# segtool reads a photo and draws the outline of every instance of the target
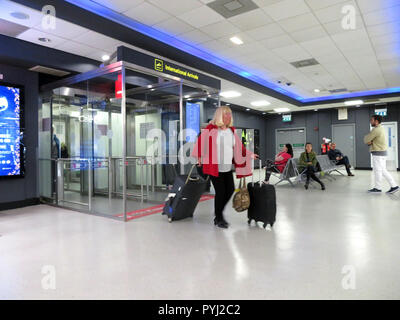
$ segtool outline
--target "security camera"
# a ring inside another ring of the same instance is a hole
[[[287,86],[291,86],[293,84],[291,82],[287,82],[286,84]]]

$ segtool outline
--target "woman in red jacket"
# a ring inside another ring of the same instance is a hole
[[[230,199],[235,189],[232,171],[234,167],[238,178],[249,176],[252,174],[251,159],[255,159],[259,156],[251,152],[244,147],[233,126],[232,110],[226,106],[220,106],[215,112],[213,119],[206,128],[201,131],[201,134],[197,140],[192,154],[198,161],[198,165],[202,165],[203,173],[209,175],[213,184],[216,193],[214,206],[215,210],[215,215],[214,224],[221,228],[228,228],[228,224],[223,216],[223,210]]]

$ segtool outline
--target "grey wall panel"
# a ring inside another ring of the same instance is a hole
[[[315,149],[320,144],[319,137],[319,132],[314,129],[319,126],[318,112],[307,112],[306,114],[305,112],[306,119],[306,123],[307,141],[312,143]]]
[[[369,108],[359,108],[355,110],[356,116],[356,122],[355,120],[356,128],[356,145],[357,163],[357,167],[365,168],[369,168],[371,166],[370,155],[368,146],[364,144],[363,139],[365,135],[369,133],[370,129],[369,120],[370,119]]]
[[[332,133],[331,129],[333,113],[337,110],[321,110],[323,111],[318,111],[318,143],[314,148],[315,151],[320,152],[320,146],[322,143],[322,137],[331,138]]]
[[[0,65],[0,72],[4,77],[0,83],[5,82],[24,86],[24,106],[25,130],[24,141],[27,149],[26,158],[25,177],[18,179],[4,179],[0,180],[0,203],[4,203],[21,201],[38,197],[37,180],[37,159],[36,154],[38,146],[38,104],[39,100],[38,93],[38,74],[21,69],[4,65]]]

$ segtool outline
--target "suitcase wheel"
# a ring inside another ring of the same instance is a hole
[[[172,218],[168,218],[168,222],[171,223],[172,223]]]

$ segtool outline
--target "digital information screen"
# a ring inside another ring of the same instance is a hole
[[[20,106],[20,88],[0,85],[0,177],[9,176],[22,176],[21,165],[20,134]]]
[[[199,134],[200,130],[200,104],[196,103],[186,103],[186,128],[188,129],[192,129],[193,131],[189,133],[190,132],[187,133],[186,140],[188,142],[195,142],[198,134]]]

